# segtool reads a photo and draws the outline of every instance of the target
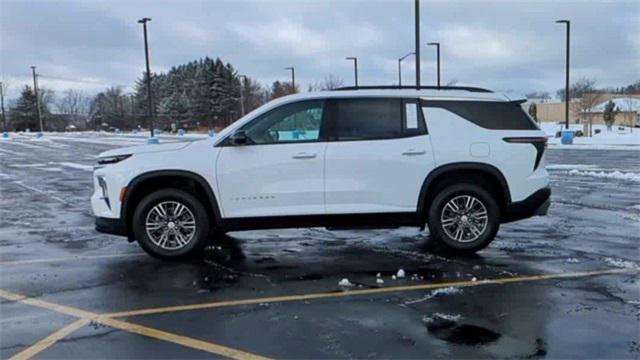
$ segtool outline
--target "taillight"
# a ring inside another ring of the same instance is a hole
[[[537,152],[535,161],[534,166],[535,171],[538,167],[540,162],[547,144],[547,137],[506,137],[502,139],[507,143],[526,144],[530,144],[534,146]]]

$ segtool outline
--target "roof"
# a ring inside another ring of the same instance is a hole
[[[282,102],[287,102],[293,100],[315,99],[324,98],[361,97],[407,97],[422,98],[438,100],[465,100],[488,101],[511,101],[520,100],[520,97],[509,97],[503,94],[490,92],[463,90],[459,88],[449,88],[445,89],[429,88],[416,89],[407,87],[407,88],[390,87],[386,88],[373,88],[361,87],[359,88],[348,88],[326,91],[298,93],[280,98],[274,101],[282,100]]]

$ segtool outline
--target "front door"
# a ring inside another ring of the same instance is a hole
[[[236,145],[226,144],[221,151],[217,163],[216,173],[221,200],[223,217],[228,218],[297,215],[317,215],[325,213],[324,202],[324,155],[327,144],[322,127],[324,110],[324,100],[313,100],[285,104],[270,111],[245,124],[242,129],[246,132],[248,140],[247,145]]]

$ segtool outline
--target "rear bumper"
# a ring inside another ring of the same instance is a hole
[[[118,218],[113,218],[95,217],[95,229],[99,232],[108,234],[124,236],[128,236],[125,222]]]
[[[550,206],[550,200],[551,190],[548,186],[535,192],[524,200],[516,202],[512,202],[511,204],[507,205],[504,213],[502,217],[502,221],[503,223],[515,221],[534,216],[546,215]]]

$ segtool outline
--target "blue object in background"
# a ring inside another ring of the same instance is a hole
[[[156,136],[148,138],[147,144],[159,144],[159,140]]]
[[[116,134],[120,134],[121,132],[122,131],[118,128],[116,128],[115,131]]]
[[[159,129],[154,129],[153,134],[154,132],[154,136],[156,136],[160,135],[162,131]]]
[[[573,144],[574,134],[575,133],[571,130],[567,129],[563,130],[562,129],[561,138],[561,143],[564,145],[568,145]]]
[[[43,133],[41,132],[37,132],[36,134],[36,138],[41,138],[43,137]]]
[[[213,129],[209,129],[208,132],[208,136],[213,138],[213,136],[214,138],[216,134],[214,130]]]
[[[9,138],[9,136],[8,132],[4,132],[3,134],[3,138]]]
[[[185,132],[183,129],[179,129],[177,132],[178,135],[180,136],[184,136]]]
[[[300,133],[297,129],[292,132],[292,138],[295,139],[299,139],[300,137]]]

